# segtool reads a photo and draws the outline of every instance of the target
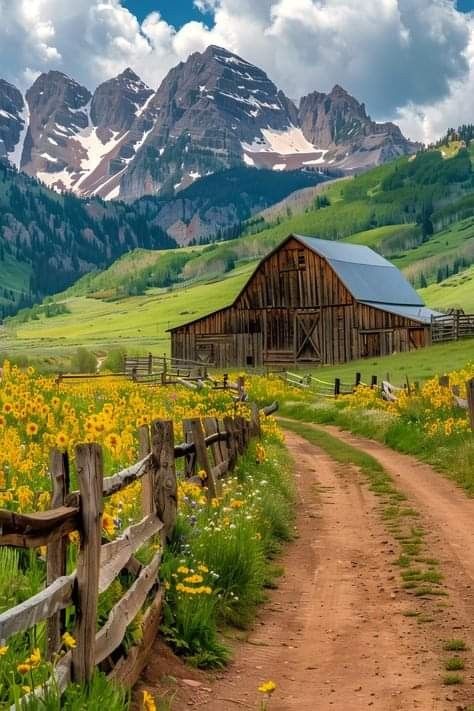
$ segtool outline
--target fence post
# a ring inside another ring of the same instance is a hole
[[[243,401],[245,398],[245,377],[240,375],[237,379],[237,381],[238,397],[239,401]]]
[[[335,378],[334,385],[334,396],[337,397],[340,395],[340,389],[341,383],[340,378]]]
[[[184,461],[184,476],[187,478],[191,478],[195,474],[196,466],[196,456],[194,452],[190,454],[185,456]],[[192,437],[191,424],[189,419],[183,419],[183,429],[184,439],[185,443],[192,443]]]
[[[50,508],[56,508],[64,505],[69,488],[69,461],[67,452],[62,452],[54,448],[50,454],[50,473],[52,480],[53,491]],[[58,578],[66,574],[67,537],[63,537],[47,545],[47,585],[51,584]],[[65,629],[65,610],[56,613],[47,620],[47,628],[46,632],[47,642],[46,655],[49,660],[60,650],[61,636]]]
[[[225,430],[228,434],[227,442],[229,461],[229,471],[234,469],[237,457],[237,442],[235,426],[234,421],[232,417],[227,414],[224,418],[224,424]]]
[[[360,385],[361,381],[361,374],[360,372],[356,372],[355,379],[355,388],[356,388]]]
[[[472,431],[474,432],[474,378],[471,378],[466,384],[467,398],[470,421]]]
[[[227,373],[224,373],[223,376],[223,388],[225,391],[228,387],[228,377],[229,377]]]
[[[215,498],[217,495],[217,491],[216,484],[209,461],[202,424],[200,418],[191,418],[190,424],[193,442],[195,446],[197,465],[199,469],[204,471],[206,475],[206,479],[208,498]]]
[[[149,353],[148,356],[148,374],[151,375],[153,371],[153,357],[152,353]]]
[[[155,509],[155,505],[153,497],[153,477],[151,468],[148,464],[147,470],[142,479],[142,511],[144,516],[152,513]],[[148,425],[144,425],[139,428],[138,434],[139,442],[139,458],[143,459],[151,452],[150,433]]]
[[[377,380],[377,375],[372,375],[371,380],[371,389],[374,389],[372,388],[377,387],[378,379]]]
[[[444,387],[449,388],[450,380],[449,376],[448,375],[444,375],[439,377],[438,382],[441,387]]]
[[[260,412],[257,404],[253,402],[251,405],[251,432],[252,436],[261,437],[261,431]]]
[[[72,656],[74,681],[84,683],[90,681],[95,668],[95,644],[100,560],[103,496],[103,459],[101,447],[93,442],[92,444],[81,444],[76,447],[76,464],[80,495],[81,541],[77,564],[76,639],[77,645],[73,651]]]
[[[218,423],[216,418],[212,417],[207,417],[203,419],[204,430],[206,437],[211,435],[218,434]],[[221,442],[217,442],[211,445],[211,450],[213,455],[213,459],[216,466],[221,464],[225,457],[224,457],[220,446]]]
[[[157,514],[164,524],[162,539],[169,539],[176,521],[177,509],[177,483],[174,453],[174,437],[173,422],[169,420],[157,420],[152,423],[151,432],[151,443],[154,462],[153,473],[153,497]]]

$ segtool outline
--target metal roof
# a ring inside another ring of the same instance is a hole
[[[408,305],[421,307],[425,304],[397,267],[368,247],[364,246],[298,235],[293,236],[326,260],[356,300],[376,304],[381,308],[383,304]]]
[[[377,303],[376,308],[407,318],[426,324],[430,324],[432,317],[441,315],[441,313],[424,306],[397,305],[385,303]],[[369,306],[374,306],[374,304],[369,302],[362,302]]]

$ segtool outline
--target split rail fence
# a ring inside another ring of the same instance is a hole
[[[302,375],[286,371],[280,376],[291,386],[309,391],[319,396],[332,399],[355,392],[359,385],[380,389],[381,395],[385,400],[396,402],[398,392],[405,391],[410,395],[419,390],[419,383],[415,382],[411,384],[407,376],[406,383],[401,387],[393,385],[390,381],[390,376],[387,372],[386,379],[379,384],[377,375],[372,375],[369,384],[362,381],[361,373],[357,372],[353,383],[343,383],[340,378],[335,378],[333,382],[320,379],[310,374]],[[459,407],[468,411],[471,429],[474,433],[474,378],[465,383],[465,393],[461,392],[458,386],[451,387],[453,402]],[[450,388],[449,376],[441,376],[438,383],[443,387]]]
[[[105,478],[102,449],[98,444],[79,444],[75,450],[75,464],[79,490],[70,492],[70,461],[66,452],[51,450],[50,473],[52,481],[52,509],[45,512],[22,514],[0,509],[0,545],[27,548],[47,547],[47,586],[39,593],[0,615],[0,643],[4,644],[12,635],[26,631],[46,620],[47,655],[52,660],[61,647],[67,607],[74,611],[76,645],[55,666],[56,683],[62,691],[71,680],[81,682],[89,680],[97,664],[112,677],[130,686],[138,679],[159,629],[163,594],[158,577],[163,550],[176,521],[178,475],[204,485],[210,499],[220,491],[220,479],[233,470],[239,456],[244,453],[252,437],[261,436],[260,416],[272,414],[279,407],[274,403],[261,411],[252,403],[249,421],[242,416],[183,420],[185,442],[176,444],[172,420],[158,420],[139,429],[139,461],[119,472]],[[103,540],[102,517],[105,500],[137,480],[142,482],[142,520],[129,526],[116,540]],[[135,580],[112,609],[105,624],[97,631],[98,598],[124,570]],[[143,614],[143,636],[141,642],[126,652],[123,643],[128,626],[141,610]],[[66,565],[69,534],[79,532],[79,546],[76,570],[68,575]],[[159,544],[150,562],[143,566],[136,557],[138,550],[149,541]],[[180,459],[183,463],[177,476],[176,464]]]

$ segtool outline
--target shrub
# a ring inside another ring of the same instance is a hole
[[[79,347],[75,353],[72,358],[72,368],[74,372],[83,373],[95,373],[97,366],[97,360],[94,354],[86,349],[87,348]]]
[[[102,370],[106,371],[110,371],[116,373],[124,371],[124,361],[126,354],[126,349],[118,347],[108,352],[107,356],[102,365]]]

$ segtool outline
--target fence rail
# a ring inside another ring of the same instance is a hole
[[[458,311],[448,314],[432,317],[431,324],[431,339],[433,343],[447,341],[459,340],[460,338],[474,337],[474,314],[465,314]]]
[[[157,420],[139,430],[140,458],[136,463],[108,477],[104,477],[102,448],[94,443],[77,445],[75,451],[78,491],[69,491],[69,460],[67,452],[52,450],[50,461],[50,473],[53,484],[52,509],[45,512],[22,514],[0,509],[0,545],[27,548],[47,546],[47,586],[37,594],[0,615],[0,640],[3,644],[11,635],[26,631],[40,622],[47,620],[47,655],[52,659],[59,650],[65,627],[65,609],[74,606],[76,647],[66,654],[55,668],[56,683],[62,691],[71,680],[82,682],[90,679],[96,665],[105,664],[110,676],[132,685],[139,677],[159,628],[163,594],[159,581],[159,572],[163,550],[175,524],[177,513],[177,460],[183,460],[182,476],[205,487],[209,499],[215,497],[220,489],[220,478],[232,471],[239,456],[244,453],[251,439],[261,434],[260,417],[272,414],[279,407],[274,403],[262,410],[252,403],[250,420],[240,416],[183,420],[184,442],[176,443],[172,421]],[[128,527],[114,540],[102,540],[102,518],[104,500],[138,480],[142,481],[142,519]],[[134,576],[133,583],[111,610],[105,624],[97,631],[98,596],[107,589],[123,570]],[[140,611],[144,611],[142,641],[126,653],[122,645],[128,626]],[[68,575],[66,567],[68,535],[76,530],[80,539],[76,570]],[[135,555],[147,541],[159,541],[158,550],[146,565],[141,565]]]

